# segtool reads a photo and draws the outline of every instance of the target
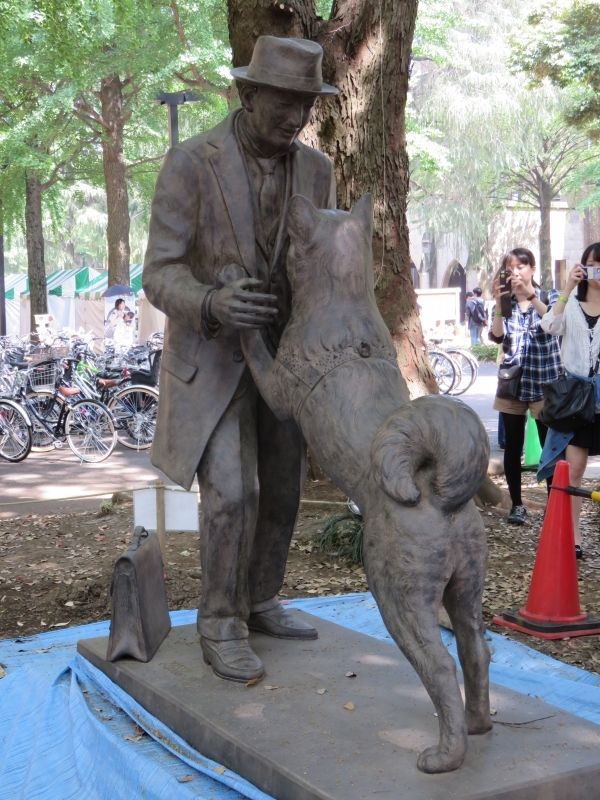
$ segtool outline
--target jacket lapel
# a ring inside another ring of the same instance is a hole
[[[216,148],[209,160],[220,188],[243,264],[250,276],[256,277],[255,231],[252,200],[246,172],[233,130],[233,115],[227,119],[224,134],[208,141]]]

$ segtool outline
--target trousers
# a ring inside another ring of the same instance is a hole
[[[201,502],[200,556],[202,573],[201,592],[197,627],[201,636],[218,641],[246,638],[248,634],[247,621],[252,608],[275,597],[283,584],[286,563],[305,477],[306,449],[302,435],[293,421],[279,422],[259,394],[247,370],[235,395],[208,442],[197,472]]]

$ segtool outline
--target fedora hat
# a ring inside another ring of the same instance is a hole
[[[231,70],[233,77],[237,80],[251,84],[317,95],[330,95],[338,93],[338,88],[322,82],[322,63],[323,51],[320,45],[312,41],[304,39],[279,37],[265,35],[259,37],[255,44],[250,64],[244,67],[238,67]]]

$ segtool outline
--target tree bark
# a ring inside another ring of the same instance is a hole
[[[35,330],[34,314],[48,314],[46,275],[45,271],[44,240],[42,218],[42,186],[38,177],[32,174],[27,174],[25,180],[25,215],[29,289],[30,295],[30,317],[31,331]]]
[[[5,336],[7,331],[6,322],[5,280],[4,240],[4,214],[2,201],[0,198],[0,336]]]
[[[539,242],[540,264],[539,272],[541,285],[547,289],[553,286],[551,254],[551,229],[550,225],[551,207],[553,196],[552,188],[546,180],[540,177],[539,180],[539,201],[540,221]]]
[[[430,369],[411,278],[408,230],[406,219],[408,172],[404,119],[408,85],[410,52],[417,10],[417,0],[336,0],[330,21],[316,17],[313,0],[289,0],[283,4],[269,0],[228,0],[229,28],[234,65],[248,64],[256,37],[262,34],[305,37],[318,41],[324,47],[324,79],[340,88],[339,97],[322,99],[315,109],[312,124],[304,131],[303,140],[324,151],[333,159],[337,178],[338,207],[349,209],[366,191],[373,194],[375,211],[374,256],[377,297],[380,309],[396,343],[400,367],[413,396],[438,390]]]
[[[106,128],[105,134],[102,140],[103,166],[106,190],[107,214],[108,285],[120,284],[129,285],[130,245],[129,241],[130,223],[126,169],[123,150],[124,128],[126,120],[121,81],[117,74],[101,80],[100,92],[102,115]]]

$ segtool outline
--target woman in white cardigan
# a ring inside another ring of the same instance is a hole
[[[547,477],[548,470],[563,452],[569,464],[571,486],[580,486],[587,465],[588,455],[600,455],[600,378],[593,376],[597,373],[600,354],[600,279],[587,274],[589,268],[596,268],[600,278],[600,242],[588,246],[582,256],[581,262],[571,269],[563,292],[554,305],[542,318],[541,327],[548,333],[562,337],[561,354],[563,365],[566,371],[578,377],[593,378],[596,392],[596,415],[594,423],[575,432],[562,434],[552,431],[545,444],[538,476]],[[577,558],[582,558],[579,518],[581,510],[582,498],[572,497],[573,518]]]

